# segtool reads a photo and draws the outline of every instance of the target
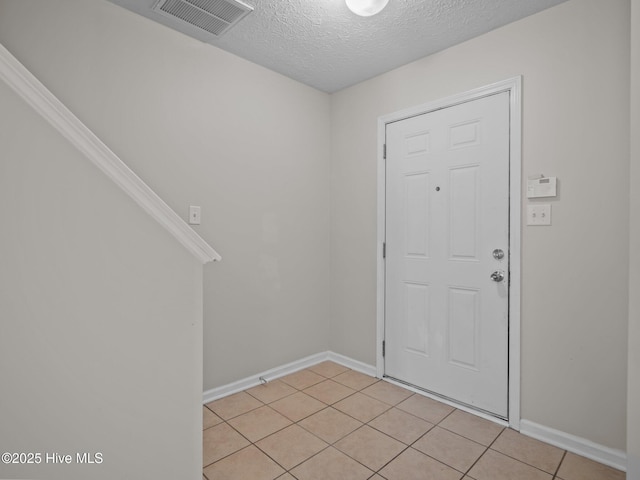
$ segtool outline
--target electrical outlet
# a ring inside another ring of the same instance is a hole
[[[547,226],[551,225],[551,204],[543,204],[537,205],[527,205],[527,225],[542,226]]]
[[[200,225],[201,223],[201,207],[199,206],[190,206],[189,209],[189,224],[194,225]]]

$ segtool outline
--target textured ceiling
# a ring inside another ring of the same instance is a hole
[[[157,0],[109,0],[115,3],[158,22],[323,91],[331,93],[425,56],[439,51],[560,3],[566,0],[390,0],[386,9],[373,17],[359,17],[349,11],[343,0],[244,0],[256,9],[218,39],[204,35],[196,28],[157,14],[152,9]]]

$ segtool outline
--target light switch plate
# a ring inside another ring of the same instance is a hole
[[[542,226],[547,226],[551,225],[551,204],[537,204],[535,205],[527,205],[527,225]]]
[[[189,224],[194,225],[200,225],[201,223],[201,207],[199,206],[190,206],[189,209]]]

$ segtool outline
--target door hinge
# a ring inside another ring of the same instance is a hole
[[[386,351],[386,343],[383,339],[382,344],[382,356],[385,357]]]
[[[382,249],[382,256],[384,260],[386,257],[386,242],[383,242]]]
[[[383,146],[383,159],[386,159],[387,157],[387,147],[386,142]]]

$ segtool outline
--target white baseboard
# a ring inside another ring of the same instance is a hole
[[[336,353],[329,351],[325,353],[327,353],[327,360],[329,360],[342,365],[346,367],[359,372],[373,377],[377,377],[377,371],[375,366],[369,365],[364,363]]]
[[[329,360],[349,368],[374,377],[376,376],[376,368],[345,356],[329,351],[312,355],[288,364],[265,371],[235,382],[208,390],[203,393],[203,405],[212,401],[247,389],[258,385],[262,383],[262,379],[269,381],[282,377],[325,361]]]
[[[375,377],[378,375],[376,367],[330,351],[326,351],[265,371],[229,384],[211,389],[203,393],[203,404],[247,389],[259,385],[263,380],[270,381],[288,375],[328,360],[342,365],[353,370]],[[597,444],[589,440],[566,433],[522,418],[520,422],[520,433],[612,467],[622,471],[627,471],[627,457],[625,452]],[[457,409],[462,407],[454,405]],[[403,388],[409,388],[403,384]]]
[[[586,439],[523,419],[520,421],[520,433],[542,441],[587,458],[612,467],[625,472],[627,468],[627,457],[625,452],[598,444]]]

